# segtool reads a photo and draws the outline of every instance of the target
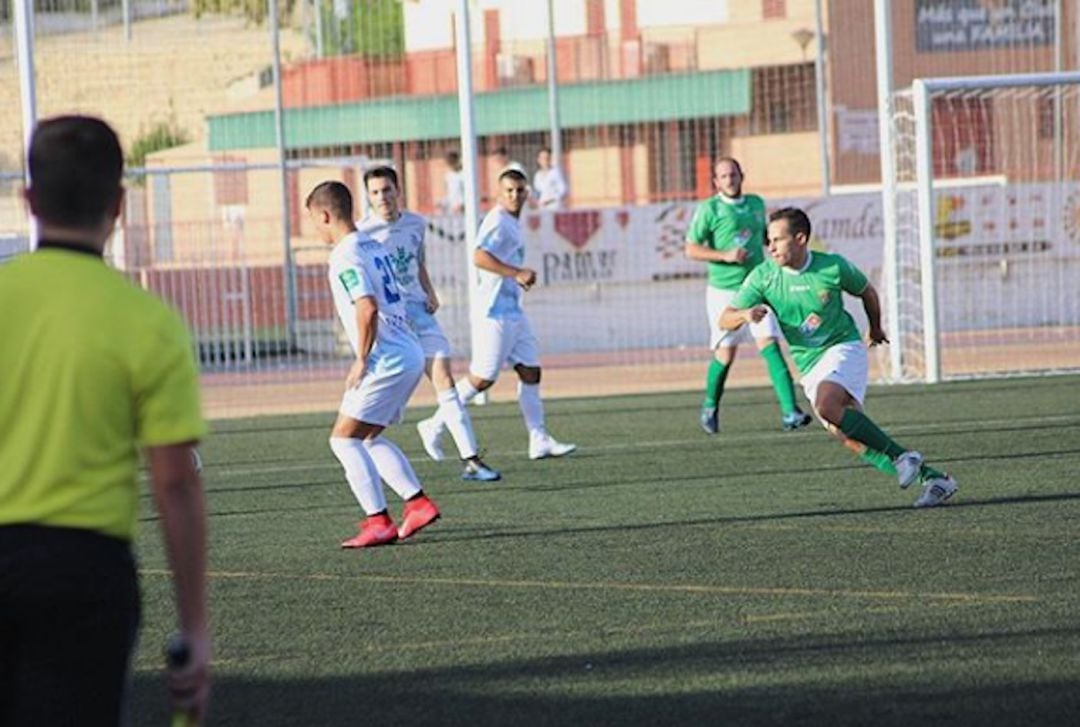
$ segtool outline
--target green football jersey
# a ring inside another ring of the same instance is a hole
[[[764,200],[756,195],[745,195],[734,201],[715,196],[700,203],[696,209],[687,233],[687,241],[722,252],[744,247],[749,255],[743,263],[708,262],[708,284],[715,288],[726,290],[737,290],[750,271],[764,260],[763,244],[766,226],[766,212]]]
[[[861,340],[861,335],[853,319],[843,306],[843,291],[858,296],[867,288],[868,280],[860,270],[840,255],[810,251],[806,266],[800,271],[780,267],[771,259],[751,272],[730,305],[735,309],[745,309],[763,303],[772,308],[790,348],[793,359],[801,374],[808,372],[829,347],[841,343]]]

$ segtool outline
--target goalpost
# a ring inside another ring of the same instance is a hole
[[[931,382],[958,378],[1057,373],[1080,369],[1080,149],[1080,72],[918,79],[911,89],[894,94],[892,195],[897,209],[892,231],[896,240],[894,321],[890,321],[901,360],[901,378]]]

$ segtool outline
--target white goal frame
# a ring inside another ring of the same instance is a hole
[[[939,318],[936,279],[933,204],[935,185],[933,170],[933,131],[931,123],[931,99],[935,93],[944,91],[987,90],[998,88],[1036,87],[1071,85],[1080,86],[1080,72],[1054,72],[997,76],[975,76],[915,79],[912,86],[915,121],[915,147],[920,283],[921,287],[925,377],[926,383],[935,383],[941,380],[941,374]],[[1061,112],[1059,105],[1055,116],[1060,127]]]

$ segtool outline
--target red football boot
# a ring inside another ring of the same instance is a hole
[[[405,503],[402,515],[402,523],[397,533],[399,539],[404,540],[439,519],[440,513],[435,504],[425,495],[421,495]]]
[[[340,543],[342,548],[360,548],[371,547],[394,543],[398,538],[398,531],[393,521],[386,513],[370,516],[358,523],[359,531],[357,535]]]

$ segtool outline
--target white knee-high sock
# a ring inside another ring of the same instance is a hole
[[[391,441],[380,435],[372,439],[364,440],[364,445],[380,476],[403,500],[407,500],[423,490],[411,465],[401,450]]]
[[[470,378],[466,376],[456,382],[456,389],[459,400],[462,405],[466,405],[481,392],[472,384]]]
[[[527,428],[530,433],[541,431],[545,428],[543,404],[540,395],[540,384],[528,384],[518,381],[518,402]]]
[[[336,457],[343,466],[348,484],[361,507],[368,516],[386,510],[386,502],[377,468],[361,440],[352,438],[331,437],[329,441],[330,447]]]
[[[470,416],[459,398],[457,390],[452,387],[438,393],[439,408],[436,415],[439,421],[448,428],[462,459],[468,459],[476,456],[478,452],[476,440]]]

